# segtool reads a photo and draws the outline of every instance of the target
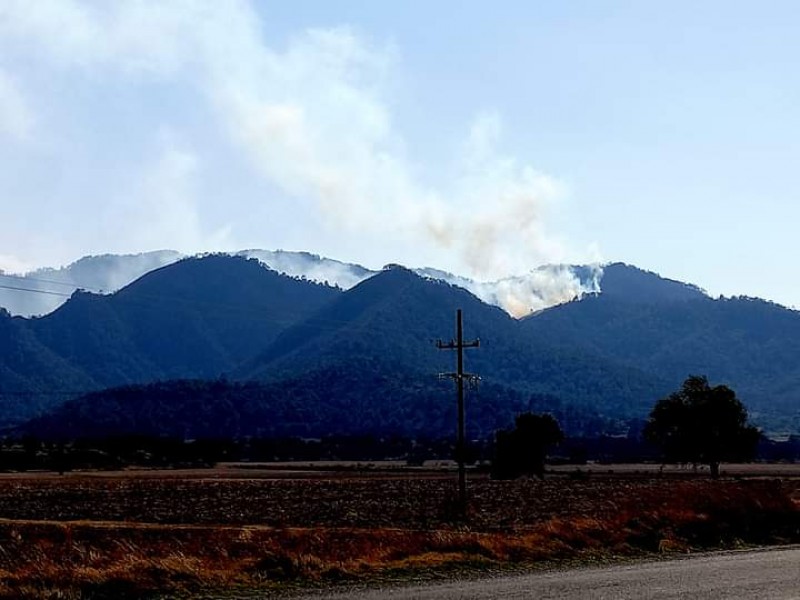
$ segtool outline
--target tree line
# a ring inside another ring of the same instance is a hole
[[[764,440],[757,429],[749,424],[747,410],[733,390],[724,385],[711,386],[705,376],[689,376],[679,389],[656,403],[640,430],[627,437],[567,438],[553,415],[524,412],[516,417],[514,427],[497,431],[491,440],[472,440],[467,449],[467,463],[490,469],[493,478],[505,479],[523,476],[544,476],[547,457],[564,463],[581,464],[588,461],[627,462],[656,461],[708,465],[713,477],[719,476],[721,462],[747,462],[758,456],[766,460],[800,460],[800,438],[792,438],[783,443]],[[222,439],[209,438],[188,440],[172,436],[124,435],[75,439],[41,440],[28,435],[0,440],[0,470],[10,471],[43,469],[62,471],[87,468],[110,469],[134,465],[159,468],[211,466],[221,461],[378,461],[387,460],[404,461],[410,466],[420,466],[427,460],[446,460],[454,457],[454,440],[450,438],[412,438],[403,436],[335,435],[316,438],[299,437]]]
[[[721,462],[747,462],[755,457],[762,436],[758,429],[749,424],[747,409],[732,389],[724,385],[711,386],[706,376],[690,376],[683,383],[680,389],[657,402],[651,412],[643,430],[643,438],[658,448],[663,462],[670,463],[708,465],[712,478],[719,478]],[[497,432],[492,473],[496,478],[510,478],[527,474],[542,477],[548,448],[562,440],[563,434],[557,422],[549,415],[525,413],[517,417],[514,429]]]

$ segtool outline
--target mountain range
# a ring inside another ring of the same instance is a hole
[[[0,305],[13,315],[26,316],[40,316],[50,313],[60,306],[78,289],[99,294],[113,293],[149,272],[188,257],[169,249],[139,254],[88,256],[61,268],[45,268],[18,274],[0,272]],[[547,265],[531,270],[528,274],[491,281],[479,281],[431,268],[413,269],[422,277],[446,281],[470,291],[486,303],[498,306],[518,317],[598,290],[602,270],[597,266],[576,268],[566,265]],[[304,252],[276,251],[251,249],[230,253],[226,255],[255,259],[275,272],[337,287],[346,290],[379,273],[357,264],[343,262]]]
[[[10,427],[35,417],[30,430],[55,435],[113,432],[183,435],[321,435],[337,433],[448,435],[453,421],[452,382],[439,380],[436,374],[453,370],[453,354],[436,349],[435,339],[453,337],[455,309],[464,310],[466,337],[481,339],[481,347],[467,352],[467,369],[482,376],[480,387],[468,394],[469,434],[482,438],[511,423],[515,414],[528,409],[553,412],[569,434],[624,433],[637,429],[656,400],[678,387],[688,374],[702,374],[736,388],[757,423],[771,433],[800,431],[800,313],[755,298],[711,299],[699,288],[619,263],[604,266],[600,288],[518,319],[430,270],[420,272],[393,265],[375,273],[302,253],[309,266],[335,266],[352,278],[350,287],[315,282],[304,273],[281,274],[262,258],[244,254],[184,258],[150,271],[113,294],[78,291],[53,312],[34,319],[0,313],[0,420]],[[568,267],[586,290],[597,280],[595,267]],[[297,255],[286,255],[287,262],[297,265]]]

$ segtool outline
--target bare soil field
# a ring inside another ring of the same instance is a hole
[[[543,480],[492,481],[482,476],[471,478],[468,515],[460,520],[454,500],[455,483],[451,472],[432,469],[415,471],[378,467],[294,466],[225,466],[210,470],[51,474],[17,474],[0,477],[0,598],[99,598],[144,597],[157,593],[192,595],[208,589],[284,590],[287,584],[324,585],[337,581],[456,569],[492,569],[535,565],[544,561],[583,560],[800,541],[800,479],[786,469],[781,479],[759,470],[754,478],[710,480],[688,471],[669,476],[657,471],[604,468],[577,477],[573,471]]]
[[[166,524],[265,525],[276,527],[393,527],[419,529],[461,526],[456,519],[453,477],[444,475],[416,478],[405,475],[397,477],[328,473],[325,478],[317,474],[296,478],[200,477],[198,470],[185,477],[164,471],[147,474],[90,476],[0,478],[0,519],[59,521],[111,521]],[[705,479],[667,480],[646,477],[594,478],[585,479],[553,478],[543,480],[493,481],[483,477],[470,480],[469,528],[487,532],[529,526],[555,518],[585,517],[602,518],[633,511],[644,502],[657,501],[664,496],[700,499],[732,490],[783,487],[791,494],[800,486],[800,481],[729,481],[711,482]]]

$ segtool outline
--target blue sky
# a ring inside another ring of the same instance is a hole
[[[67,263],[85,254],[174,248],[186,252],[254,247],[306,250],[375,267],[388,262],[433,266],[484,279],[522,272],[547,262],[623,261],[703,286],[713,294],[749,294],[800,307],[800,292],[793,276],[800,209],[795,165],[800,142],[797,5],[791,2],[404,2],[345,1],[241,2],[182,0],[170,2],[1,1],[0,9],[0,268],[11,270]]]

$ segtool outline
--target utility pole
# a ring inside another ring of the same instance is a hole
[[[476,383],[480,378],[475,374],[465,373],[463,369],[463,349],[468,348],[476,348],[480,346],[480,340],[478,339],[468,342],[464,342],[463,333],[462,310],[458,308],[456,316],[456,329],[457,335],[456,340],[445,343],[440,340],[437,341],[437,349],[457,350],[457,371],[453,373],[446,373],[440,374],[440,378],[453,378],[456,382],[456,386],[458,409],[458,433],[456,449],[458,464],[458,473],[459,507],[463,516],[466,512],[467,501],[466,492],[465,456],[466,452],[465,435],[464,384],[465,380]]]

